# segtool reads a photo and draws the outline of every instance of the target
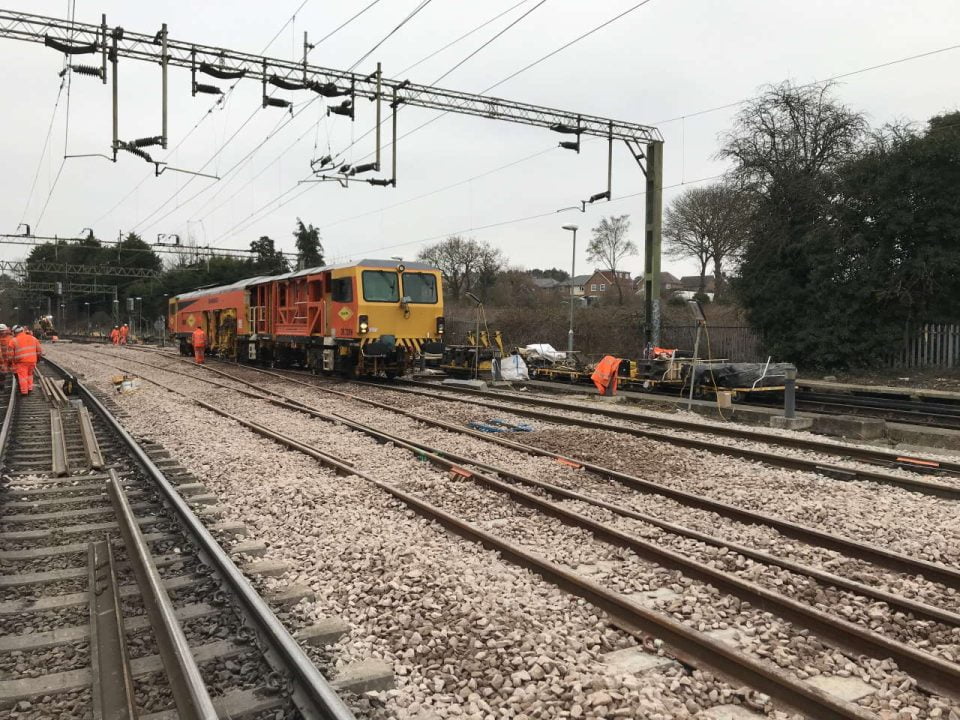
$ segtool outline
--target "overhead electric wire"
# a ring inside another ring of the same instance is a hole
[[[517,8],[531,1],[529,0],[521,0],[519,2],[489,19],[438,49],[396,73],[396,76],[400,77],[419,65],[431,59],[442,52],[465,39],[475,33]]]
[[[60,179],[67,159],[69,136],[70,106],[72,79],[72,71],[68,62],[65,58],[64,63],[66,86],[64,141],[64,152],[58,169],[38,217],[34,224],[34,231],[38,230]],[[72,36],[72,27],[75,21],[76,7],[76,0],[72,0],[72,11],[70,7],[70,0],[68,0],[68,13],[71,18],[71,38]]]
[[[474,28],[450,43],[449,43],[439,50],[413,64],[416,65],[433,56],[443,50],[468,36],[474,32],[488,25],[521,5],[526,4],[530,0],[522,0],[520,2]],[[207,216],[217,211],[236,196],[241,191],[270,167],[280,160],[282,156],[291,150],[302,138],[302,136],[284,150],[281,154],[254,176],[251,178],[233,194],[224,201],[207,213]],[[485,43],[479,48],[458,63],[452,68],[444,74],[444,77],[449,74],[454,70],[487,46],[506,31],[512,27],[538,7],[543,4],[546,0],[541,0],[535,7],[525,13],[520,18],[509,25],[490,40]],[[319,121],[314,129],[319,130]],[[543,154],[544,150],[536,155]],[[281,197],[287,193],[281,193]],[[206,203],[201,207],[206,207]],[[406,71],[405,69],[401,74]]]
[[[810,83],[801,87],[811,86],[821,84],[835,80],[844,78],[906,62],[923,58],[960,48],[960,44],[950,46],[878,64],[833,76],[832,77]],[[513,78],[566,48],[592,34],[602,28],[621,18],[625,15],[641,7],[649,2],[649,0],[645,0],[645,2],[638,3],[625,11],[562,46],[556,50],[551,52],[499,81],[480,93],[483,94]],[[657,125],[682,119],[735,106],[748,102],[756,96],[752,96],[737,102],[691,113],[671,119],[653,123],[653,125]],[[298,187],[298,183],[259,208],[248,216],[245,220],[237,224],[226,233],[220,236],[221,238],[228,234],[252,217],[279,200],[288,195]],[[445,112],[438,115],[410,131],[401,135],[398,139],[406,137],[438,119],[447,113]],[[287,204],[311,189],[312,185],[307,185],[301,193],[299,193],[294,197],[284,201],[278,208]],[[373,132],[376,128],[374,127],[356,139],[347,149]],[[619,197],[612,200],[613,201],[636,196],[636,194]],[[699,180],[689,181],[687,184],[704,181],[704,178]],[[541,153],[538,153],[525,159],[531,159]],[[349,218],[336,222],[339,223],[354,218]],[[722,176],[711,177],[706,179],[714,179]],[[507,167],[516,163],[512,163],[503,167]],[[442,192],[443,188],[436,190]],[[667,187],[678,187],[676,185]],[[382,212],[382,209],[375,212]],[[368,155],[360,159],[365,159]]]
[[[586,32],[547,54],[523,67],[482,91],[480,94],[484,94],[532,68],[586,38],[647,4],[652,0],[643,0],[610,19]]]
[[[25,206],[21,218],[20,224],[24,224],[43,164],[45,158],[55,122],[57,112],[63,92],[67,81],[65,74],[60,84],[51,115],[50,121],[43,145],[41,153]]]
[[[419,12],[432,2],[432,0],[421,0],[420,4],[412,11],[395,27],[389,32],[358,60],[348,68],[348,72],[352,71],[362,62],[381,46],[385,42],[408,22],[414,18]]]
[[[536,60],[530,63],[477,93],[483,95],[532,68],[544,61],[577,43],[649,3],[652,0],[643,0],[633,6],[582,34]],[[450,113],[450,110],[441,112],[433,117],[399,136],[398,140],[408,137]],[[375,126],[357,138],[356,143],[368,136],[376,130]],[[361,160],[366,159],[369,155],[362,156]],[[383,120],[381,125],[387,121]]]
[[[302,112],[321,96],[315,96],[291,115],[285,115],[282,121],[277,124],[262,140],[227,170],[223,174],[217,182],[221,182],[229,176],[279,132],[288,125]],[[189,198],[170,210],[155,220],[149,220],[177,195],[176,193],[152,213],[135,225],[134,230],[141,227],[145,229],[153,226],[170,216],[216,185],[214,183],[201,188]],[[252,114],[224,143],[204,165],[201,170],[220,154],[233,139],[252,118]],[[185,186],[189,184],[189,179]]]
[[[318,45],[331,37],[345,27],[351,23],[380,2],[380,0],[374,0],[339,26],[323,37],[313,45]]]
[[[353,217],[342,219],[326,225],[321,225],[318,229],[325,229],[349,221],[370,215],[380,213],[451,189],[519,164],[557,149],[554,145],[506,164],[473,176],[382,208],[365,212]],[[225,233],[217,238],[216,242],[235,231],[243,231],[253,223],[246,224],[248,220],[297,188],[303,181],[299,183],[251,213]],[[313,188],[313,184],[305,184],[302,192],[294,197],[285,201],[278,207],[282,207]]]
[[[436,79],[431,84],[436,85],[441,81],[452,73],[511,29],[544,4],[548,0],[540,0],[536,5],[525,12],[519,17],[498,32],[492,37],[473,51]]]
[[[307,55],[319,46],[322,42],[335,34],[336,32],[345,27],[358,18],[368,9],[376,5],[379,0],[374,1],[322,38],[317,43],[313,43],[307,50]],[[175,211],[179,210],[193,200],[216,185],[220,181],[216,181],[206,186],[192,196],[186,201],[164,215],[159,219],[150,223],[147,227],[150,227],[163,220]],[[258,107],[236,132],[228,138],[214,154],[200,169],[202,171],[237,135],[261,108]],[[138,227],[150,219],[178,195],[180,191],[194,179],[200,176],[194,175],[176,192],[144,219],[138,222],[135,227]],[[238,167],[242,162],[248,158],[261,147],[266,141],[289,123],[288,122],[271,132],[266,139],[259,144],[250,152],[228,170],[221,179]],[[392,34],[423,7],[431,1],[425,0],[409,17],[389,34]],[[310,100],[302,107],[291,116],[291,120],[303,110],[304,110],[319,98],[319,95]]]
[[[904,57],[843,73],[797,86],[797,89],[804,89],[873,71],[955,50],[960,49],[960,43]],[[752,96],[741,100],[705,109],[679,116],[655,122],[654,125],[661,125],[723,110],[733,108],[746,103],[759,96]]]
[[[547,217],[556,216],[557,210],[545,212],[494,222],[479,226],[471,226],[450,232],[446,232],[415,240],[358,250],[356,257],[381,250],[392,249],[446,238],[452,236],[514,224]],[[688,185],[715,180],[725,176],[720,174],[679,183],[662,186],[661,190],[674,189]],[[614,198],[611,203],[646,195],[646,189]]]
[[[643,1],[587,32],[554,51],[546,55],[522,69],[499,81],[480,93],[483,94],[507,81],[507,80],[536,65],[550,57],[590,35],[602,28],[623,17],[629,13],[650,2],[650,0],[643,0]],[[231,228],[225,233],[221,234],[214,242],[214,244],[234,231],[241,226],[248,220],[271,206],[271,205],[295,190],[299,184],[311,176],[307,176],[292,187],[284,191],[267,203],[263,205]],[[357,138],[353,139],[345,149],[341,155],[345,154],[361,140],[368,136],[376,130],[378,126],[375,126]],[[397,140],[406,137],[447,114],[450,111],[446,111],[410,131],[399,136]],[[394,30],[394,32],[415,14],[421,10],[429,0],[425,0]],[[295,197],[299,197],[310,189],[313,185],[308,185],[305,190]],[[370,157],[374,153],[369,153],[360,159],[364,159]],[[287,200],[278,207],[281,207],[291,200]],[[360,61],[350,68],[352,70]],[[383,41],[373,48],[376,49]],[[250,226],[245,224],[244,229]],[[517,23],[512,23],[511,27]],[[485,48],[489,42],[484,45]],[[500,33],[495,37],[499,37]],[[539,6],[538,4],[534,9]]]
[[[217,107],[224,106],[229,97],[241,80],[237,79],[227,89],[200,117],[191,128],[166,155],[165,159],[171,157],[212,113]],[[100,221],[109,216],[150,179],[156,175],[152,172],[148,172],[139,182],[108,210],[91,223],[90,227],[95,227]],[[284,24],[267,43],[260,52],[262,56],[277,39],[283,31],[310,0],[302,0],[302,2]]]

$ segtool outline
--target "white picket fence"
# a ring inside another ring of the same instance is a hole
[[[960,325],[950,324],[924,324],[913,337],[908,338],[903,349],[892,358],[891,366],[903,368],[947,368],[960,367]]]

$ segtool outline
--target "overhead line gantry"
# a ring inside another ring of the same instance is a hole
[[[111,79],[113,116],[111,158],[115,162],[121,149],[154,164],[157,175],[164,169],[177,170],[153,159],[146,149],[153,146],[168,147],[168,67],[173,66],[191,70],[191,94],[222,94],[216,83],[197,81],[202,76],[227,82],[247,79],[262,83],[262,107],[292,109],[292,101],[274,96],[268,89],[310,92],[340,103],[328,106],[327,113],[355,118],[358,98],[374,102],[376,119],[375,162],[351,166],[328,156],[311,160],[311,167],[318,179],[397,187],[397,112],[406,105],[545,128],[572,138],[559,143],[563,148],[579,152],[581,136],[599,137],[608,141],[606,189],[581,202],[582,211],[590,203],[612,199],[613,145],[621,140],[646,176],[645,251],[645,321],[647,340],[656,343],[659,337],[660,257],[662,201],[663,138],[657,127],[384,77],[378,63],[376,71],[366,74],[309,64],[309,36],[304,32],[302,60],[288,60],[171,39],[165,23],[155,34],[133,33],[119,26],[110,28],[104,14],[99,25],[0,9],[0,37],[43,44],[69,57],[89,55],[99,58],[99,64],[69,63],[77,74],[99,78],[105,84]],[[157,63],[161,70],[161,126],[160,134],[126,140],[120,138],[119,63],[121,58]],[[391,176],[362,178],[356,176],[382,170],[381,128],[384,101],[391,112]]]

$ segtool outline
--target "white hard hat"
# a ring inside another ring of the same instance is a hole
[[[13,333],[18,333],[23,331],[23,327],[19,325],[15,325],[13,328]]]
[[[6,324],[0,323],[0,331],[6,331],[8,328]]]

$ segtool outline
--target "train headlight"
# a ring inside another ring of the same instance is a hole
[[[441,336],[445,333],[445,320],[442,316],[437,318],[436,327],[438,335]]]
[[[367,315],[359,315],[359,330],[360,334],[366,334],[369,328],[368,317]]]

